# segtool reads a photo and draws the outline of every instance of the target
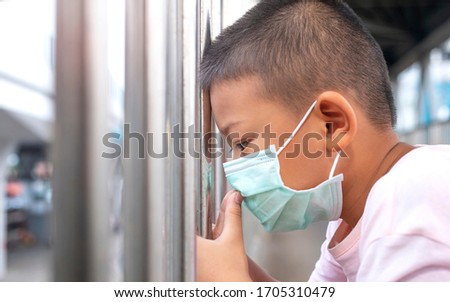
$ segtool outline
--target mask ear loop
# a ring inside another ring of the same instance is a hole
[[[335,170],[337,166],[337,164],[340,158],[341,152],[342,151],[338,151],[332,167],[329,175],[329,179],[331,179],[334,175]]]
[[[279,149],[276,153],[277,157],[279,155],[290,142],[299,130],[301,126],[305,123],[306,119],[308,118],[315,106],[317,102],[317,100],[315,100],[306,113],[302,119],[289,137],[283,145],[283,146],[279,148]]]

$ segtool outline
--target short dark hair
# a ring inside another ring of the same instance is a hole
[[[339,0],[262,0],[235,23],[224,30],[205,50],[200,69],[200,78],[202,89],[209,90],[213,84],[226,80],[238,79],[245,76],[258,76],[262,81],[263,93],[269,97],[279,99],[295,110],[301,111],[322,91],[333,90],[349,94],[363,108],[372,124],[382,127],[393,127],[396,120],[396,111],[387,66],[380,47],[361,20],[347,4]]]

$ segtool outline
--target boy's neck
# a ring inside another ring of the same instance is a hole
[[[391,133],[378,138],[378,141],[364,142],[359,150],[358,155],[354,154],[350,164],[353,168],[347,168],[347,173],[344,172],[345,176],[345,180],[343,186],[344,203],[341,218],[349,225],[353,228],[357,223],[363,214],[367,198],[371,189],[377,181],[387,173],[394,166],[396,162],[415,147],[400,142],[394,133]],[[372,151],[377,149],[377,153]]]

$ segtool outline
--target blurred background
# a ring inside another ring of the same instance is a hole
[[[193,123],[203,132],[215,128],[208,109],[198,90],[195,73],[203,47],[225,27],[231,24],[258,1],[254,0],[147,1],[143,0],[80,0],[78,5],[71,0],[0,0],[0,177],[0,281],[160,281],[192,279],[195,228],[206,236],[226,187],[221,169],[221,160],[212,160],[204,156],[196,160],[168,158],[163,161],[107,159],[100,156],[106,150],[101,138],[107,133],[117,133],[117,143],[123,147],[123,123],[134,122],[133,131],[162,132],[180,121],[186,125]],[[398,111],[397,132],[403,140],[412,144],[450,144],[450,2],[436,0],[356,1],[347,1],[364,21],[383,49],[389,68]],[[318,223],[305,231],[275,234],[266,234],[255,218],[244,210],[245,243],[249,255],[276,278],[285,281],[306,281],[318,258],[320,245],[324,239],[326,223]],[[204,181],[209,172],[213,174],[212,182]],[[196,147],[204,148],[201,140]]]

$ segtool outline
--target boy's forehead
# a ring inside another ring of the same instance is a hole
[[[258,104],[258,93],[254,83],[248,79],[241,79],[239,80],[230,80],[214,83],[211,87],[209,96],[213,113],[217,124],[222,133],[227,134],[231,127],[237,124],[242,120],[248,119],[249,115],[258,110],[255,106]]]
[[[241,110],[248,110],[248,105],[258,102],[260,98],[257,87],[256,81],[248,78],[241,78],[243,79],[221,81],[213,84],[210,90],[210,100],[214,114],[221,113],[226,114],[230,112],[235,114]]]
[[[237,79],[217,81],[212,84],[210,91],[213,103],[217,98],[221,99],[231,97],[236,98],[236,97],[253,99],[262,97],[260,92],[261,82],[258,77],[252,76],[242,77]]]
[[[216,123],[223,134],[227,135],[229,130],[234,130],[236,125],[246,125],[263,122],[268,123],[275,115],[284,115],[288,113],[284,106],[280,106],[280,102],[266,98],[262,92],[261,80],[254,76],[240,78],[235,80],[228,80],[215,83],[211,86],[209,98]]]

